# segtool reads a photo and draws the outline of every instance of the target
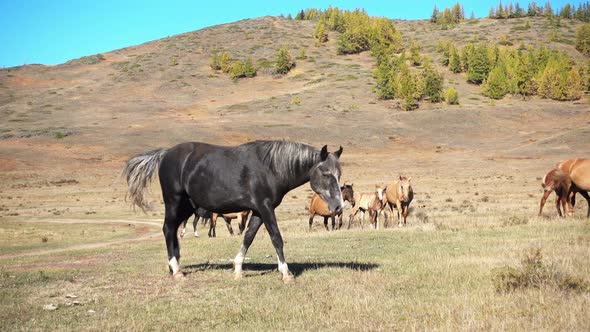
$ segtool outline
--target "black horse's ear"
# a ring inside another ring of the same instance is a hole
[[[336,153],[335,151],[334,153],[338,159],[340,157],[343,151],[343,149],[341,145],[338,151],[337,149]]]
[[[321,150],[320,153],[320,157],[321,161],[323,161],[327,159],[328,155],[327,145],[324,145]]]

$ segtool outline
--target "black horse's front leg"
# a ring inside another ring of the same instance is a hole
[[[242,275],[242,267],[245,256],[249,248],[252,243],[255,236],[262,223],[261,219],[257,214],[253,214],[247,227],[246,232],[244,236],[242,244],[239,251],[234,260],[234,275],[235,279],[241,279]]]

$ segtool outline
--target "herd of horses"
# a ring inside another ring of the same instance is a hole
[[[398,226],[406,226],[409,206],[413,199],[413,190],[410,182],[411,178],[400,176],[398,180],[394,181],[383,187],[376,186],[375,192],[354,193],[353,184],[345,184],[340,188],[343,200],[351,205],[352,211],[349,216],[348,227],[349,230],[357,214],[361,212],[362,216],[359,221],[362,229],[366,214],[368,212],[370,227],[374,229],[379,229],[378,216],[384,214],[384,227],[388,227],[389,221],[388,215],[393,220],[394,208],[397,212]],[[234,232],[231,222],[236,218],[241,236],[247,223],[247,219],[251,211],[247,210],[239,212],[222,214],[214,213],[199,207],[195,212],[193,223],[194,236],[199,238],[198,229],[198,221],[202,220],[203,225],[209,224],[208,237],[216,237],[215,227],[219,216],[225,221],[229,233],[233,236]],[[324,228],[329,232],[328,222],[331,218],[332,224],[332,230],[340,229],[343,224],[344,209],[337,211],[330,211],[328,204],[319,194],[314,193],[311,199],[309,207],[309,230],[313,225],[314,216],[320,216],[324,218]],[[186,233],[188,218],[182,224],[180,233],[182,239]],[[338,224],[336,227],[336,218],[338,218]]]
[[[339,159],[344,149],[329,153],[326,145],[319,149],[305,144],[285,141],[255,141],[236,146],[221,146],[195,142],[182,143],[170,148],[162,148],[139,154],[128,160],[123,170],[128,184],[128,196],[134,205],[144,210],[149,207],[146,194],[148,186],[157,169],[165,208],[163,230],[168,256],[168,269],[175,278],[185,275],[180,271],[180,246],[178,234],[179,227],[183,225],[181,237],[185,234],[186,222],[194,214],[193,228],[198,238],[197,227],[199,219],[209,220],[209,237],[215,237],[216,220],[221,216],[225,221],[229,232],[233,235],[231,220],[238,219],[240,234],[245,233],[239,250],[234,260],[234,277],[239,280],[242,276],[242,265],[249,247],[261,225],[265,226],[277,254],[278,270],[282,275],[283,282],[290,284],[294,279],[284,258],[282,237],[278,228],[275,210],[289,191],[309,182],[314,193],[309,207],[309,227],[312,227],[314,216],[318,215],[324,217],[324,227],[328,230],[328,219],[332,219],[332,230],[336,230],[336,216],[339,220],[338,229],[342,227],[342,218],[346,200],[352,207],[349,217],[348,228],[352,225],[356,215],[361,212],[360,226],[363,227],[364,217],[368,212],[371,228],[379,229],[378,216],[383,213],[385,228],[393,217],[395,208],[397,212],[398,227],[406,224],[410,204],[414,196],[410,178],[402,176],[385,186],[376,187],[374,192],[355,193],[352,184],[340,186],[341,168]],[[548,196],[553,191],[557,193],[556,204],[559,215],[566,215],[566,204],[572,215],[575,204],[575,194],[580,193],[588,202],[588,217],[590,217],[590,159],[571,159],[559,163],[543,179],[544,194],[540,205],[539,216]]]

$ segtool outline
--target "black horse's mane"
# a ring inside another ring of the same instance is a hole
[[[308,170],[319,160],[319,150],[313,147],[303,143],[277,140],[278,141],[257,141],[246,144],[254,144],[264,165],[277,174],[284,174],[297,173],[301,170]]]

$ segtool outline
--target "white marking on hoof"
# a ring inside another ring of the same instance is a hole
[[[238,281],[243,279],[243,277],[244,277],[242,272],[238,273],[235,273],[234,271],[234,280]]]
[[[195,231],[194,236],[198,238],[199,236],[197,232],[196,233]]]
[[[173,257],[169,262],[169,268],[172,273],[173,276],[175,276],[179,271],[180,270],[178,261],[177,261],[176,257]]]
[[[287,285],[290,284],[294,284],[295,282],[295,278],[292,274],[288,274],[288,275],[282,277],[283,284]]]

